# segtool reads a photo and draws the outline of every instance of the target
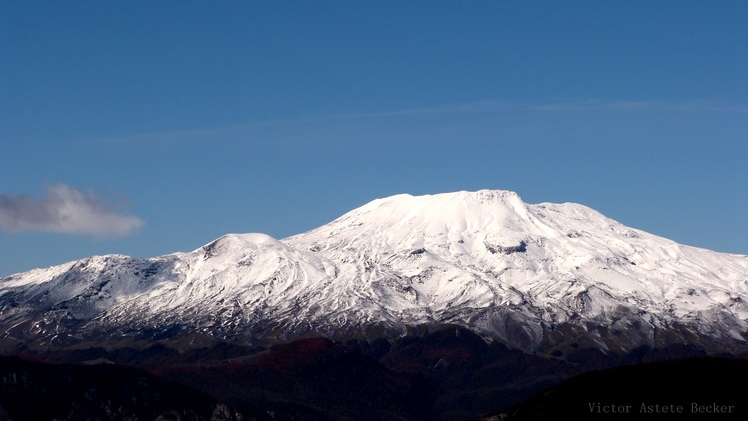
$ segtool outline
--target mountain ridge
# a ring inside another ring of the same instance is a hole
[[[0,342],[7,349],[17,345],[44,347],[66,346],[81,341],[122,336],[174,338],[190,334],[251,344],[284,342],[309,335],[365,339],[412,334],[419,327],[453,324],[466,327],[489,341],[497,340],[526,351],[563,352],[572,345],[602,349],[607,352],[625,352],[639,345],[658,346],[676,343],[691,343],[720,352],[745,347],[748,329],[748,256],[715,252],[683,245],[621,224],[579,203],[526,205],[516,193],[497,189],[421,196],[398,195],[369,202],[316,229],[279,240],[262,233],[227,234],[191,252],[180,252],[148,259],[136,259],[118,255],[96,256],[45,269],[38,269],[0,279]]]

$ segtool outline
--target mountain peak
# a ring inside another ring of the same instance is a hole
[[[282,246],[282,244],[276,239],[266,234],[260,233],[245,233],[239,234],[231,233],[223,236],[200,248],[203,249],[240,249],[244,248],[255,249],[265,246]]]
[[[368,204],[363,206],[363,208],[370,206],[375,207],[385,204],[399,203],[410,204],[416,203],[429,204],[436,204],[469,202],[482,203],[502,202],[515,204],[522,203],[522,201],[518,194],[512,191],[504,190],[497,190],[484,189],[476,191],[461,191],[445,193],[419,195],[403,194],[399,194],[374,200]]]
[[[415,196],[403,194],[375,200],[359,208],[353,210],[328,224],[301,236],[307,236],[313,233],[324,236],[354,231],[362,231],[372,235],[384,234],[394,241],[399,241],[402,237],[420,233],[425,236],[446,235],[458,235],[465,232],[516,228],[522,220],[530,219],[526,206],[515,192],[500,190],[481,190],[476,192],[464,191],[431,195]]]

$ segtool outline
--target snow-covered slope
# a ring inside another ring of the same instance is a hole
[[[60,345],[93,338],[123,336],[170,336],[198,334],[251,343],[292,339],[312,332],[337,337],[370,338],[410,333],[415,328],[449,323],[465,326],[492,340],[500,340],[520,348],[548,350],[569,343],[618,351],[644,344],[658,346],[676,342],[729,347],[745,344],[748,330],[748,256],[726,254],[686,246],[622,225],[580,204],[525,204],[514,192],[485,190],[423,196],[400,195],[373,201],[315,230],[278,241],[264,234],[230,234],[192,252],[145,259],[111,256],[94,257],[43,270],[34,270],[0,280],[0,333],[4,342]]]

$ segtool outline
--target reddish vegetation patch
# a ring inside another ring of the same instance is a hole
[[[338,344],[326,338],[317,338],[301,339],[288,344],[279,345],[274,347],[266,354],[261,357],[254,365],[265,368],[271,368],[279,370],[287,370],[302,366],[308,367],[309,366],[321,365],[331,360],[336,359],[353,351],[353,348]]]
[[[469,349],[463,347],[454,349],[444,348],[430,348],[430,347],[423,350],[424,355],[427,359],[435,361],[435,364],[442,360],[451,365],[474,364],[474,359]]]

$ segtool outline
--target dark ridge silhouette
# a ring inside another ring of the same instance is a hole
[[[303,339],[267,348],[243,346],[218,342],[205,347],[179,350],[159,343],[137,348],[105,348],[71,349],[41,353],[25,352],[24,357],[40,372],[68,367],[69,382],[79,388],[111,383],[109,391],[114,394],[119,384],[132,394],[132,375],[150,379],[145,394],[178,384],[203,398],[187,399],[191,405],[209,396],[209,407],[220,402],[254,420],[431,420],[462,421],[492,414],[501,414],[519,419],[541,419],[567,413],[575,419],[606,419],[605,406],[619,402],[606,396],[625,396],[632,391],[641,391],[644,395],[634,395],[634,400],[653,405],[684,394],[679,389],[729,391],[726,380],[745,372],[738,355],[731,359],[707,358],[704,350],[692,345],[675,345],[664,348],[639,347],[624,355],[606,354],[597,349],[570,346],[557,357],[527,353],[496,342],[488,343],[467,329],[453,326],[430,329],[423,328],[406,337],[374,340],[350,339],[344,344],[321,337]],[[44,406],[51,392],[33,393],[23,388],[27,407]],[[593,379],[591,384],[564,394],[565,381],[572,379]],[[167,401],[147,401],[143,410],[160,411],[168,406]],[[98,364],[93,367],[63,365],[45,366],[41,362]],[[696,395],[694,403],[707,405],[711,395]],[[105,372],[116,373],[103,383],[95,379]],[[0,399],[0,405],[13,417],[14,408]],[[549,404],[538,397],[561,396]],[[37,381],[35,391],[51,379]],[[659,391],[673,389],[675,395],[664,395]],[[717,361],[703,369],[701,361]],[[199,409],[176,406],[174,411]],[[3,399],[13,392],[12,388],[6,391]]]
[[[324,338],[311,338],[277,346],[243,360],[226,362],[218,365],[163,367],[156,372],[161,376],[211,394],[218,399],[251,413],[263,414],[258,419],[398,420],[424,420],[437,418],[431,411],[428,393],[429,385],[420,377],[393,372],[356,348],[339,344]]]
[[[106,364],[96,365],[58,365],[29,361],[14,357],[0,357],[0,418],[16,420],[60,420],[122,420],[133,421],[163,419],[205,421],[227,421],[247,419],[230,407],[218,402],[207,394],[193,390],[183,385],[165,381],[143,370],[132,367]]]

